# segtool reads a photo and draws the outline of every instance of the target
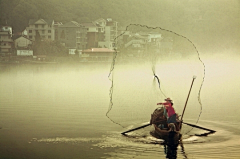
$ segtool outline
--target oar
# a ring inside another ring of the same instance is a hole
[[[206,128],[202,127],[192,124],[184,122],[182,122],[182,123],[192,127],[197,128],[204,130],[209,131],[212,133],[215,133],[217,131]],[[125,134],[139,129],[152,125],[149,123],[144,125],[143,125],[139,127],[131,129],[127,131],[121,133],[122,135],[126,135]]]
[[[129,130],[121,133],[123,135],[127,134],[126,133],[134,131],[148,126],[152,124],[149,123],[147,124],[142,126],[132,129]],[[193,83],[196,77],[194,75],[193,77],[192,84],[191,85],[187,99],[185,105],[182,115],[181,120],[182,121],[183,115],[184,114],[187,103],[191,90]],[[180,129],[182,124],[182,123],[181,121]],[[156,76],[155,76],[156,78],[158,77]]]
[[[123,135],[124,135],[129,132],[131,132],[142,128],[152,125],[149,123],[144,125],[143,125],[139,127],[132,129],[129,130],[121,133]]]
[[[204,130],[212,132],[210,133],[215,133],[217,131],[209,129],[202,127],[192,124],[184,122],[181,123],[188,125],[192,127],[198,128]]]

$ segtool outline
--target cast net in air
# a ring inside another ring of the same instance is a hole
[[[111,121],[125,128],[131,125],[137,126],[139,124],[144,123],[149,121],[153,112],[157,107],[156,103],[164,101],[165,98],[169,97],[173,99],[175,109],[178,114],[182,113],[191,84],[193,75],[198,77],[193,86],[184,116],[184,119],[193,119],[197,124],[202,111],[202,106],[200,98],[201,89],[205,78],[205,66],[200,57],[198,50],[192,41],[185,37],[172,31],[156,27],[156,28],[134,24],[129,24],[115,39],[116,47],[109,75],[109,78],[112,82],[109,95],[110,97],[110,101],[109,108],[106,115]],[[189,128],[184,132],[187,132],[191,129]]]

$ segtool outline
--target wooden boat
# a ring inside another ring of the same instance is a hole
[[[162,139],[167,142],[172,142],[177,143],[178,141],[181,137],[180,128],[181,124],[179,120],[177,115],[177,123],[172,123],[168,124],[167,122],[167,118],[164,115],[164,108],[162,107],[158,107],[160,108],[155,109],[152,115],[151,116],[150,125],[151,123],[154,127],[154,130],[150,131],[150,134],[154,137],[160,139]]]
[[[150,124],[153,124],[154,126],[154,131],[151,131],[150,134],[155,137],[161,139],[163,139],[168,142],[168,141],[172,141],[178,143],[178,142],[182,135],[180,133],[182,124],[181,121],[182,121],[185,110],[188,100],[192,87],[193,83],[196,78],[196,76],[193,76],[193,79],[190,88],[185,105],[183,111],[180,121],[178,118],[178,114],[176,117],[176,123],[167,124],[167,119],[164,115],[164,108],[162,107],[160,107],[156,109],[155,110],[151,116]]]
[[[173,145],[178,144],[178,143],[182,136],[180,132],[181,131],[182,123],[184,122],[180,122],[182,121],[185,110],[188,100],[192,87],[194,81],[196,77],[194,75],[193,78],[189,92],[187,98],[180,120],[177,118],[180,116],[176,115],[176,123],[172,123],[168,124],[167,122],[167,118],[164,115],[164,108],[162,107],[156,108],[151,116],[151,118],[150,123],[121,133],[122,135],[126,135],[126,133],[130,132],[152,125],[154,126],[154,130],[149,133],[154,137],[160,139],[162,139],[167,142],[167,144]],[[205,130],[209,130],[214,133],[215,131],[209,129],[205,129]],[[195,125],[184,123],[186,124],[192,126],[194,126]],[[194,127],[200,128],[202,128],[198,126],[196,126]]]

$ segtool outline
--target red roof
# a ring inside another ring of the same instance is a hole
[[[100,52],[110,52],[108,53],[112,52],[116,52],[115,51],[107,48],[94,48],[85,50],[81,51],[84,53],[88,53],[95,52],[93,53]]]

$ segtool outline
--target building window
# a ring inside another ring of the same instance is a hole
[[[38,28],[38,26],[39,25],[35,24],[35,28]]]
[[[29,30],[29,33],[32,33],[32,30]]]
[[[51,33],[51,30],[48,30],[48,33]]]
[[[51,39],[51,36],[48,36],[48,39]]]
[[[32,39],[32,36],[29,36],[30,39]]]

